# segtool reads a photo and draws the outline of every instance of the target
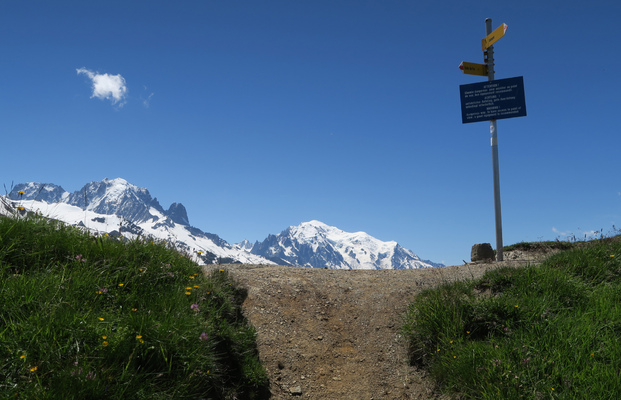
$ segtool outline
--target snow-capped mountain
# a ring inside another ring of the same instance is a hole
[[[186,209],[181,203],[174,203],[166,210],[147,190],[131,184],[121,178],[111,180],[105,179],[100,182],[91,182],[71,194],[56,184],[28,183],[16,185],[7,196],[0,196],[0,212],[5,214],[20,207],[25,212],[30,211],[99,233],[130,238],[143,237],[159,239],[172,244],[178,249],[192,256],[197,262],[207,264],[223,262],[236,262],[252,264],[277,264],[318,268],[351,269],[402,269],[435,267],[443,265],[422,260],[411,251],[403,248],[393,241],[383,242],[363,232],[348,233],[318,221],[310,221],[289,228],[277,235],[270,235],[262,242],[251,243],[246,241],[232,246],[217,235],[205,232],[190,225]]]
[[[30,183],[16,185],[8,196],[11,200],[37,200],[49,203],[64,203],[100,214],[117,215],[131,221],[136,222],[153,219],[154,215],[150,212],[152,207],[178,224],[189,225],[187,213],[183,205],[174,202],[168,210],[164,210],[156,198],[152,198],[148,190],[131,184],[120,178],[109,180],[107,178],[100,182],[90,182],[81,189],[73,193],[68,193],[60,186],[54,184]]]
[[[236,262],[258,264],[273,264],[273,262],[231,245],[214,234],[206,233],[190,225],[185,207],[179,203],[173,203],[166,211],[159,203],[156,198],[152,198],[148,190],[131,184],[120,178],[111,180],[105,179],[100,182],[90,182],[81,189],[72,193],[67,192],[60,186],[54,184],[28,183],[16,185],[4,200],[13,203],[14,207],[22,207],[28,211],[38,212],[47,217],[53,218],[74,225],[80,225],[91,231],[117,236],[122,235],[129,238],[142,237],[151,237],[173,243],[176,248],[189,254],[199,263]]]
[[[443,265],[422,260],[411,251],[399,246],[395,241],[383,242],[363,232],[348,233],[318,221],[309,221],[296,226],[291,226],[277,235],[270,235],[262,242],[257,242],[252,246],[246,241],[238,244],[239,247],[283,265],[293,265],[317,268],[346,269],[406,269],[435,267]]]

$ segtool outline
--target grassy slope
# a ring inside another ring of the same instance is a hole
[[[520,268],[506,268],[493,271],[476,281],[450,284],[422,293],[409,308],[404,331],[411,343],[411,361],[426,367],[444,390],[461,398],[486,399],[513,398],[614,399],[621,398],[621,244],[618,237],[580,244],[553,256],[540,266]]]
[[[218,271],[209,277],[203,276],[200,267],[162,243],[140,240],[125,242],[85,234],[76,229],[56,222],[38,218],[16,219],[0,217],[0,376],[0,398],[69,399],[126,398],[130,399],[237,398],[264,398],[267,393],[267,380],[265,372],[259,363],[255,345],[255,333],[240,314],[244,294],[234,286],[225,271]]]

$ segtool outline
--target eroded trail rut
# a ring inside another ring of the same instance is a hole
[[[433,384],[423,373],[407,363],[406,344],[400,333],[402,318],[408,305],[421,290],[449,281],[480,277],[486,270],[500,266],[501,263],[416,270],[382,270],[364,271],[313,269],[293,267],[244,265],[234,264],[217,266],[229,271],[234,279],[249,292],[243,306],[246,316],[257,330],[260,357],[267,370],[271,386],[272,400],[289,399],[293,397],[322,400],[435,399],[441,398],[434,390]]]

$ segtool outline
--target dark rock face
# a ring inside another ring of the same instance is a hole
[[[169,217],[176,223],[184,225],[189,225],[189,222],[186,209],[181,203],[175,203],[172,203],[168,210],[164,213]]]
[[[473,246],[471,252],[471,261],[475,262],[480,261],[487,261],[495,259],[495,253],[490,243],[478,243]]]
[[[284,255],[284,252],[279,243],[279,237],[275,235],[270,234],[264,241],[260,242],[257,241],[251,250],[251,254],[260,255],[278,264],[283,265],[298,265],[290,259],[290,257]]]

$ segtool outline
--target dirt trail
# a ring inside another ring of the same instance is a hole
[[[479,277],[486,271],[504,265],[524,265],[525,262],[508,262],[413,270],[334,270],[291,267],[230,264],[216,266],[228,270],[236,281],[248,290],[248,296],[243,305],[246,316],[257,331],[260,357],[267,370],[271,386],[272,400],[296,398],[321,400],[442,399],[425,373],[408,364],[405,341],[400,334],[402,319],[408,305],[421,290],[446,282]]]

